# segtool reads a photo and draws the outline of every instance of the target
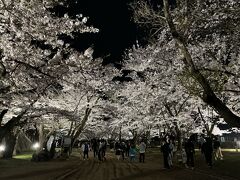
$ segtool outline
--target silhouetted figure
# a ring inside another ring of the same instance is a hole
[[[194,169],[194,156],[195,152],[194,148],[194,144],[190,138],[185,143],[185,145],[184,146],[187,157],[187,166],[191,168],[192,169]]]
[[[106,160],[105,153],[106,155],[106,142],[103,138],[100,142],[99,147],[98,155],[98,159],[101,161]]]
[[[121,153],[122,149],[121,151],[121,146],[118,141],[117,143],[116,141],[115,146],[115,148],[116,156],[119,161]]]
[[[122,142],[121,144],[121,148],[122,160],[126,159],[125,158],[126,145],[125,142]]]
[[[130,146],[130,142],[127,142],[126,147],[126,157],[129,157],[129,153],[131,145]]]
[[[202,152],[204,153],[206,162],[209,167],[212,167],[212,161],[213,145],[212,140],[209,136],[208,138],[207,136],[206,141],[207,142],[203,143],[202,148]]]
[[[98,143],[96,139],[93,139],[92,147],[93,151],[93,152],[94,157],[95,159],[98,154]]]
[[[89,145],[86,141],[82,146],[83,150],[84,157],[83,157],[85,161],[86,156],[88,160],[89,157],[88,155],[89,149]]]
[[[170,153],[170,149],[169,145],[166,140],[162,143],[164,144],[161,146],[161,152],[163,153],[164,167],[165,168],[169,169],[170,168],[168,158]]]

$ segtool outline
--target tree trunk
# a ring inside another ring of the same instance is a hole
[[[176,137],[178,142],[177,149],[178,151],[182,151],[182,135],[181,131],[178,126],[179,125],[175,125],[176,136],[178,137]]]
[[[19,127],[15,127],[13,131],[13,135],[15,136],[15,147],[14,145],[13,155],[16,155],[18,153],[17,150],[17,145],[19,136],[20,132],[19,134],[20,130]]]
[[[19,134],[16,135],[16,140],[14,148],[13,155],[17,155],[18,153],[17,145],[19,141],[18,142],[19,138]]]
[[[3,153],[3,158],[6,159],[12,158],[14,150],[14,149],[16,142],[16,134],[15,136],[12,130],[9,130],[5,135],[4,140],[5,138],[6,145],[5,145],[6,147],[4,152]]]
[[[1,127],[0,125],[0,143],[4,137],[10,132],[8,131],[12,131],[13,129],[21,119],[23,116],[27,111],[27,109],[23,111],[18,115],[19,116],[13,117],[3,126]]]
[[[37,152],[39,152],[43,149],[45,140],[44,134],[43,130],[44,130],[43,124],[39,124],[37,129],[38,129],[39,138],[38,136],[39,149],[38,147]]]
[[[72,141],[71,148],[73,147],[77,139],[83,130],[90,114],[92,110],[92,109],[88,107],[85,112],[85,114],[81,123],[76,129],[76,132],[72,138]]]
[[[149,142],[151,141],[150,130],[148,130],[148,132],[147,130],[145,134],[146,140],[146,144],[149,145],[150,145]]]
[[[122,130],[121,132],[122,127],[120,127],[119,134],[119,139],[120,143],[122,139]]]

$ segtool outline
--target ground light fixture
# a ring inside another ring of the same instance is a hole
[[[37,142],[33,144],[32,148],[35,150],[37,150],[40,146],[41,145]]]
[[[6,151],[5,150],[5,145],[0,145],[0,152]]]

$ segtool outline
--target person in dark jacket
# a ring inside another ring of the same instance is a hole
[[[166,140],[162,143],[164,144],[161,146],[161,152],[163,153],[164,167],[164,168],[169,169],[170,169],[170,167],[168,159],[170,154],[170,149],[169,144]]]
[[[117,159],[120,160],[120,156],[122,151],[121,146],[122,145],[118,142],[116,142],[115,145],[115,150]]]
[[[209,136],[208,138],[207,136],[206,141],[207,142],[203,143],[202,148],[202,153],[204,153],[205,158],[206,162],[210,168],[211,166],[212,168],[212,161],[213,145],[212,140]]]
[[[125,158],[126,145],[124,141],[122,141],[120,145],[121,146],[121,150],[122,160],[126,159]]]
[[[129,157],[129,153],[131,145],[130,142],[127,142],[126,147],[126,157]]]
[[[98,154],[98,143],[96,139],[93,139],[92,146],[94,158],[96,158]]]
[[[192,169],[194,169],[194,156],[195,152],[194,148],[194,144],[191,139],[190,137],[185,143],[184,146],[187,157],[187,166],[191,168]]]
[[[84,157],[84,161],[87,156],[87,160],[89,158],[88,154],[89,150],[89,145],[86,141],[82,146],[83,150]]]

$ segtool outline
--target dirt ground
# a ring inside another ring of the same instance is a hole
[[[100,162],[92,157],[92,152],[90,152],[90,157],[88,160],[84,160],[76,153],[71,157],[67,160],[55,160],[48,162],[32,162],[21,160],[13,160],[16,161],[12,163],[6,162],[10,160],[0,160],[0,180],[62,180],[64,179],[69,180],[159,180],[157,179],[166,180],[233,180],[240,179],[240,178],[234,178],[229,176],[217,175],[208,171],[200,170],[199,168],[195,168],[195,170],[190,170],[179,166],[175,166],[172,170],[167,170],[163,169],[161,153],[146,153],[146,163],[132,162],[127,161],[129,160],[117,160],[113,153],[107,153],[107,160],[103,162]]]

